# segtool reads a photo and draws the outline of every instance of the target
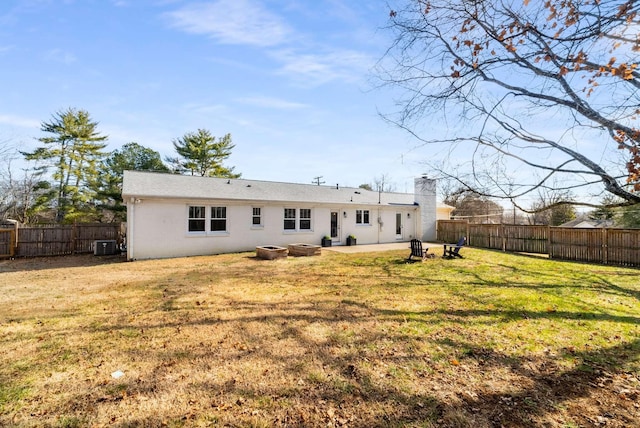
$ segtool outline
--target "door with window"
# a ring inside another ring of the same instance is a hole
[[[398,212],[397,214],[396,212],[396,223],[395,227],[396,235],[396,239],[402,239],[402,231],[403,227],[402,222],[402,213]]]
[[[333,211],[331,213],[330,228],[331,236],[332,240],[334,240],[338,241],[339,218],[339,212]]]

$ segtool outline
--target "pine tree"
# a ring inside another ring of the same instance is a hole
[[[223,161],[230,156],[232,150],[235,146],[232,142],[230,133],[216,141],[216,137],[212,136],[208,130],[202,129],[198,129],[196,133],[191,132],[186,134],[181,138],[173,140],[174,147],[178,155],[176,158],[168,158],[167,161],[171,163],[178,172],[183,173],[187,172],[192,175],[221,177],[230,178],[239,178],[241,174],[234,173],[234,167],[228,168],[223,165]]]
[[[92,220],[95,215],[94,198],[95,194],[94,185],[98,175],[97,164],[105,155],[103,151],[106,146],[104,142],[108,137],[100,134],[96,131],[98,123],[92,120],[88,112],[71,108],[53,114],[52,121],[41,123],[41,131],[51,135],[37,139],[45,145],[30,153],[21,152],[27,161],[35,161],[39,164],[38,168],[45,171],[53,168],[53,175],[55,196],[51,202],[55,211],[55,221],[60,222],[71,222],[79,220]]]

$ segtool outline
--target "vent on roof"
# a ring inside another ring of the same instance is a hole
[[[117,244],[115,240],[97,240],[93,242],[94,256],[109,255],[113,255],[117,254],[118,249]]]

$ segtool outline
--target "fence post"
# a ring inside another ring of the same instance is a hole
[[[76,230],[77,224],[75,220],[72,225],[71,232],[71,238],[70,236],[71,241],[70,245],[72,254],[76,254],[77,253],[76,236]]]
[[[470,231],[470,225],[469,220],[466,220],[466,225],[465,230],[466,228],[467,245],[469,245]]]
[[[608,231],[605,227],[602,230],[602,263],[604,264],[608,264]]]

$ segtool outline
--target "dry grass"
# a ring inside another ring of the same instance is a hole
[[[115,258],[78,257],[0,261],[0,425],[24,427],[137,426],[240,426],[244,427],[305,426],[525,427],[639,426],[640,275],[638,270],[559,262],[467,248],[464,260],[437,260],[406,264],[407,251],[361,254],[325,253],[321,256],[260,261],[251,253],[127,263]],[[125,374],[117,380],[111,375],[118,370]]]

